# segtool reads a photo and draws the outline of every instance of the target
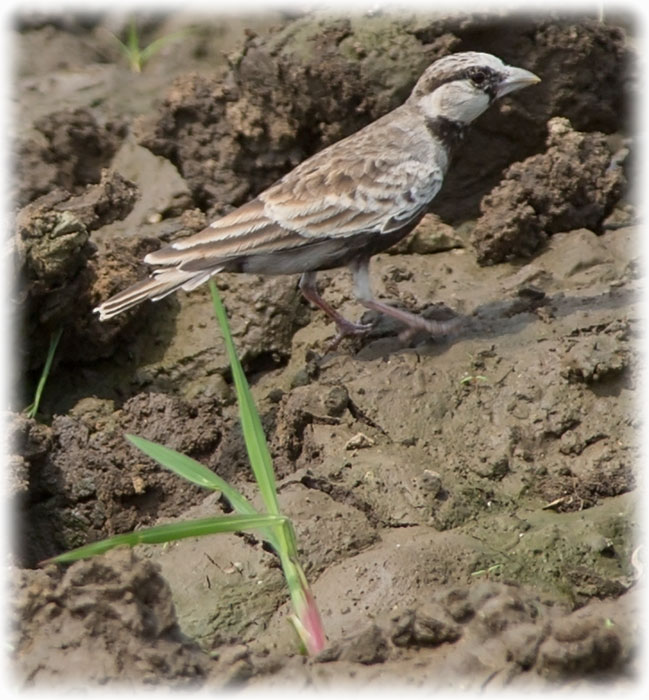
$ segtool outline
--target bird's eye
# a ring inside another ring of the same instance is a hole
[[[479,86],[483,84],[485,82],[486,78],[486,74],[482,71],[476,71],[471,75],[471,79],[473,83]]]

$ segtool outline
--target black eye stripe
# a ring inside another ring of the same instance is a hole
[[[457,78],[460,79],[465,79],[476,80],[476,82],[492,82],[497,80],[497,75],[494,71],[487,68],[476,67],[472,67],[458,73]]]
[[[429,80],[420,82],[418,90],[412,94],[428,94],[445,84],[451,83],[456,81],[467,80],[471,81],[473,85],[485,92],[491,99],[495,98],[499,81],[502,77],[497,71],[488,66],[470,65],[450,71],[445,74],[431,75]],[[483,78],[476,81],[475,78],[478,74]]]
[[[454,78],[457,79],[468,79],[477,87],[485,92],[491,99],[495,98],[497,87],[500,77],[496,71],[486,67],[477,67],[473,66],[463,71]]]
[[[472,67],[456,71],[439,81],[439,85],[462,80],[469,80],[477,84],[482,88],[489,86],[495,86],[498,82],[500,77],[497,72],[487,67],[482,67],[470,66]]]

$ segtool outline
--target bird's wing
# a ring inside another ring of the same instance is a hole
[[[229,259],[247,255],[262,255],[309,245],[319,238],[337,239],[364,233],[388,233],[403,227],[420,214],[441,187],[444,172],[431,153],[422,153],[423,144],[412,143],[414,136],[388,123],[383,129],[378,121],[366,129],[332,145],[308,159],[253,200],[214,222],[204,230],[147,255],[144,261],[156,265],[174,265],[184,270],[196,270],[221,264]]]
[[[247,254],[271,252],[299,245],[303,240],[301,236],[285,228],[267,216],[265,212],[265,205],[260,199],[256,198],[217,220],[201,231],[193,235],[177,240],[171,244],[147,255],[144,260],[147,264],[168,266],[173,265],[182,267],[186,264],[193,263],[194,269],[204,261],[206,266]]]
[[[443,173],[434,163],[422,162],[418,154],[412,154],[387,143],[378,148],[337,149],[322,155],[327,157],[307,161],[261,195],[267,215],[286,229],[296,232],[308,239],[323,237],[340,238],[365,232],[389,233],[404,226],[408,221],[414,219],[433,198],[441,186]]]

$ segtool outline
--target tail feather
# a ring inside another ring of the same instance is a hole
[[[222,269],[217,267],[209,270],[193,271],[184,271],[176,268],[155,270],[150,277],[135,284],[105,301],[94,309],[94,312],[99,314],[100,321],[105,321],[137,305],[147,299],[157,301],[181,288],[187,291],[191,291]]]

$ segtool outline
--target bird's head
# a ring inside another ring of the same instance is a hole
[[[524,69],[507,65],[493,55],[477,52],[461,52],[441,58],[428,67],[416,84],[408,101],[415,104],[428,118],[442,118],[464,125],[468,124],[485,111],[494,100],[514,91],[539,82],[540,78],[531,72]]]

